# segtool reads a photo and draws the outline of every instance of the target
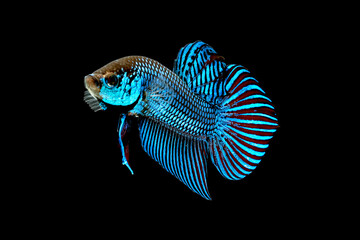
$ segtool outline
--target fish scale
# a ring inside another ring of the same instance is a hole
[[[150,118],[155,121],[163,123],[167,127],[184,135],[189,135],[201,139],[205,139],[214,130],[215,122],[215,110],[211,105],[191,91],[188,85],[170,70],[154,60],[139,56],[133,57],[135,64],[135,68],[137,68],[137,63],[140,67],[138,73],[146,82],[145,95],[145,99],[136,106],[134,113]]]

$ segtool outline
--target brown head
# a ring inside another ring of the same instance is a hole
[[[143,61],[144,57],[130,56],[113,61],[99,69],[93,73],[85,76],[84,81],[87,92],[87,97],[85,100],[93,110],[106,110],[106,104],[121,106],[127,106],[135,103],[139,99],[141,91],[141,76],[139,76],[139,72],[136,66],[139,62]]]

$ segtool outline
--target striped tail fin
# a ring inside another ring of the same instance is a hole
[[[265,153],[269,142],[278,126],[275,111],[270,99],[265,96],[265,92],[258,86],[257,80],[250,76],[249,71],[240,65],[227,65],[225,76],[225,88],[228,94],[219,106],[218,117],[218,125],[216,130],[214,136],[209,139],[209,145],[211,160],[221,174],[226,178],[232,180],[238,180],[243,178],[254,170]]]

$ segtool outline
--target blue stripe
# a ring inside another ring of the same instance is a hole
[[[184,161],[186,168],[185,170],[187,178],[188,184],[193,191],[196,192],[201,192],[201,189],[197,187],[196,180],[195,182],[193,176],[196,175],[194,171],[196,169],[192,168],[191,160],[193,160],[193,156],[189,156],[189,150],[191,149],[187,149],[184,147],[183,149],[185,157],[185,161]],[[191,144],[189,139],[184,139],[185,141],[185,146],[187,146]]]
[[[254,94],[252,95],[251,95],[245,98],[240,100],[239,102],[245,101],[248,100],[257,98],[261,98],[266,100],[270,102],[271,102],[271,100],[265,96],[264,95]]]
[[[168,143],[168,139],[167,134],[168,136],[168,131],[166,129],[162,129],[161,134],[160,141],[158,143],[159,147],[160,145],[159,154],[159,158],[163,159],[164,163],[164,167],[169,173],[169,159],[166,155],[167,151],[165,150],[167,147]]]
[[[144,130],[144,134],[142,135],[147,136],[144,139],[143,143],[144,147],[144,149],[148,149],[148,141],[150,136],[151,138],[151,135],[149,133],[149,126],[148,128],[149,122],[144,122],[144,125],[142,129],[144,129],[143,132]]]
[[[259,116],[268,118],[272,120],[277,121],[277,118],[274,117],[266,114],[260,113],[244,113],[239,115],[252,116]]]
[[[205,175],[206,162],[203,155],[201,153],[201,149],[204,148],[205,148],[203,144],[201,147],[201,142],[197,141],[196,146],[197,144],[197,152],[199,156],[198,161],[196,161],[197,165],[197,169],[199,170],[200,174],[200,178],[199,180],[201,188],[202,196],[208,199],[210,199],[210,198],[209,194],[205,191],[206,187],[206,179],[203,178],[207,177]],[[203,168],[201,173],[201,165],[205,166],[204,167],[204,170]]]
[[[220,170],[220,172],[226,176],[228,178],[229,178],[229,174],[228,176],[223,165],[221,161],[221,158],[217,149],[216,147],[215,149],[215,156],[217,160],[218,158],[217,166]],[[219,142],[219,139],[217,138],[215,138],[215,143],[220,149],[221,147],[221,146]]]
[[[227,119],[232,121],[233,122],[241,123],[252,124],[258,124],[269,125],[276,126],[279,124],[270,122],[258,120],[248,120],[228,117]]]
[[[149,141],[151,141],[152,136],[153,136],[150,131],[150,126],[152,125],[150,121],[149,124],[146,124],[146,129],[147,127],[146,135],[144,136],[147,136],[145,140],[146,146],[148,150],[149,148]],[[149,151],[147,151],[150,156],[151,154],[151,152]]]
[[[207,75],[206,71],[202,71],[201,77],[202,79],[201,80],[201,84],[198,85],[202,85],[205,84],[206,80],[206,73]],[[201,92],[201,89],[200,90]]]
[[[248,127],[240,126],[238,127],[243,128],[249,130],[257,131],[262,132],[266,132],[273,133],[277,130],[275,129],[268,129],[256,128]]]
[[[229,90],[231,86],[232,86],[239,76],[240,74],[244,73],[248,73],[250,72],[241,66],[239,65],[235,67],[228,75],[228,76],[232,76],[231,75],[233,71],[237,71],[231,78],[231,80],[228,80],[227,78],[226,88],[227,92]],[[257,81],[256,79],[253,80]]]
[[[250,104],[244,105],[241,106],[229,109],[227,110],[233,112],[241,110],[253,108],[266,107],[273,109],[274,109],[274,107],[268,104],[260,103],[254,103]]]
[[[207,67],[211,69],[210,72],[211,70],[211,80],[217,79],[215,78],[217,77],[214,70],[214,69],[212,65],[213,65],[215,64],[211,64],[211,65]],[[210,85],[209,87],[209,91],[208,95],[214,95],[215,93],[213,88],[214,84],[212,81],[209,85]]]
[[[182,150],[183,148],[183,144],[182,139],[183,138],[179,137],[177,139],[177,145],[176,143],[177,149],[175,151],[177,164],[179,172],[179,173],[181,176],[181,180],[187,185],[186,177],[183,165],[183,159],[184,161]]]
[[[265,94],[265,93],[259,86],[254,84],[251,84],[243,88],[239,91],[240,93],[241,94],[246,92],[247,91],[253,90],[255,89],[260,91]],[[246,80],[250,79],[254,79],[250,77],[247,79]],[[239,83],[239,84],[240,85],[242,82]]]
[[[229,125],[227,125],[226,128],[230,129],[230,130],[239,134],[245,137],[251,138],[257,140],[268,140],[272,138],[272,136],[263,136],[254,134],[250,134],[242,131],[238,131],[240,130],[234,128]],[[253,128],[248,128],[251,129]]]
[[[223,106],[235,99],[239,97],[239,96],[243,94],[247,91],[256,89],[257,90],[262,91],[260,92],[265,93],[259,86],[252,84],[243,88],[239,91],[230,96],[231,97],[224,101],[222,103]],[[256,80],[252,77],[245,77],[239,84],[239,85],[246,81],[251,80]],[[229,88],[226,88],[227,92]]]
[[[244,178],[246,176],[244,175],[250,174],[252,170],[256,168],[256,166],[251,166],[247,164],[239,157],[237,160],[241,165],[237,164],[237,162],[232,160],[227,160],[230,161],[231,161],[237,166],[238,170],[236,170],[231,166],[230,162],[228,164],[234,172],[240,172],[238,171],[242,172],[238,174],[244,173],[242,174]],[[228,142],[227,141],[223,141],[226,146],[226,149],[229,150],[230,150],[230,155],[237,155],[236,153],[231,150],[232,148],[233,150],[234,146],[230,146]],[[250,169],[250,171],[246,171],[246,170],[241,168],[242,166],[248,168],[246,169]],[[248,158],[248,157],[244,155],[240,152],[240,153],[244,158]],[[225,147],[221,147],[222,150]],[[233,141],[236,142],[238,141]]]
[[[184,169],[182,168],[182,164],[183,160],[181,152],[179,149],[183,148],[182,147],[181,139],[182,138],[178,137],[176,138],[176,142],[174,146],[174,151],[175,159],[176,163],[177,171],[180,177],[180,180],[186,184],[186,181],[184,173]]]
[[[220,152],[223,159],[223,161],[222,162],[220,158],[219,161],[219,163],[221,166],[222,173],[226,176],[225,177],[231,180],[236,180],[236,175],[232,174],[235,172],[237,172],[231,165],[229,160],[226,156],[226,152],[225,154],[223,147],[221,145],[217,146],[219,147],[221,152]],[[225,163],[226,162],[230,167],[232,169],[229,169],[229,167],[226,167]],[[226,168],[226,171],[225,169]]]
[[[191,182],[189,176],[191,172],[192,171],[188,168],[187,163],[188,158],[187,158],[185,150],[186,143],[186,139],[184,138],[182,138],[181,141],[181,148],[179,149],[181,153],[181,159],[182,159],[181,163],[182,167],[182,171],[184,174],[185,183],[191,190],[195,191],[194,187]]]
[[[160,162],[163,158],[162,157],[163,137],[164,132],[162,128],[159,128],[156,134],[157,135],[156,144],[156,150],[158,157],[158,158]]]
[[[151,143],[156,143],[156,139],[157,135],[156,133],[158,128],[158,125],[152,124],[155,126],[151,128],[155,128],[151,131],[152,139]],[[150,152],[152,157],[155,161],[159,162],[156,156],[156,149],[155,151],[156,144],[151,144]]]
[[[236,140],[238,139],[236,139],[227,133],[225,132],[222,133],[225,135],[226,135],[226,137],[232,140],[236,145],[252,155],[259,157],[261,157],[266,153],[264,152],[259,152],[249,148],[243,145]],[[249,157],[243,154],[244,158],[246,158],[251,162],[256,164],[260,162],[260,160],[254,159]]]
[[[176,173],[175,172],[175,168],[173,164],[174,162],[172,153],[173,153],[172,147],[174,146],[173,142],[174,138],[173,134],[169,132],[168,136],[167,151],[168,166],[169,164],[168,171],[171,173],[175,176],[177,177]]]
[[[243,141],[249,144],[250,145],[251,145],[258,148],[262,148],[264,152],[266,149],[269,145],[270,144],[263,144],[257,143],[242,139],[242,141]]]
[[[188,152],[188,156],[187,156],[189,168],[191,168],[194,174],[190,174],[191,180],[195,186],[196,192],[201,192],[201,187],[200,189],[201,183],[201,182],[198,178],[196,174],[196,171],[197,167],[195,165],[196,160],[197,162],[197,158],[194,153],[194,148],[192,147],[190,147]],[[189,161],[192,159],[194,161]]]
[[[180,176],[177,170],[176,159],[176,143],[177,137],[176,139],[175,134],[170,134],[172,135],[171,148],[170,146],[171,158],[172,172],[174,176],[175,176],[180,180],[181,180]]]
[[[223,175],[227,178],[231,180],[237,180],[243,178],[249,172],[242,170],[241,170],[240,166],[235,162],[227,157],[225,156],[227,155],[225,151],[234,148],[228,145],[226,141],[222,141],[223,143],[218,145],[219,148],[221,152],[221,158],[223,158],[223,161],[226,162],[228,166],[227,168],[225,165],[225,163],[223,165],[220,158],[219,160],[219,164],[221,164],[221,170],[223,171]],[[232,161],[237,167],[236,170],[231,164]],[[226,172],[225,169],[226,168],[229,173]],[[225,150],[225,145],[227,145],[227,147]],[[230,155],[233,154],[232,152]]]

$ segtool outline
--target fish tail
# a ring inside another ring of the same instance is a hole
[[[269,145],[268,144],[278,126],[278,122],[276,116],[275,111],[270,99],[265,96],[265,92],[259,87],[257,80],[250,76],[249,71],[242,66],[233,64],[226,66],[224,84],[227,95],[218,106],[217,118],[217,125],[215,130],[213,136],[209,138],[208,143],[212,162],[224,177],[231,180],[238,180],[243,178],[254,170],[260,161]]]

